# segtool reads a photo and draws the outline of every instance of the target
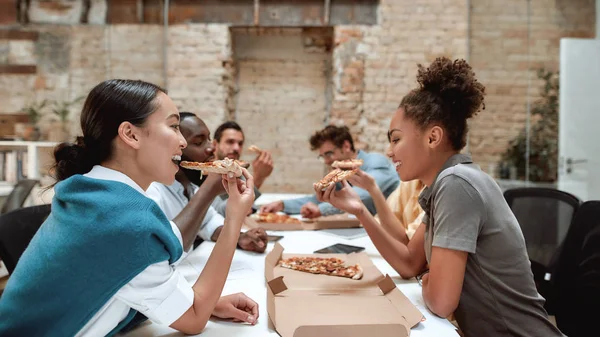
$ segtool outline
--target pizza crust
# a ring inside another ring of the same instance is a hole
[[[338,161],[334,161],[331,166],[333,168],[338,168],[344,170],[354,170],[359,168],[363,165],[364,161],[365,160],[359,159],[350,159],[348,160]]]
[[[318,189],[325,190],[331,185],[344,180],[356,173],[358,169],[348,170],[344,170],[337,168],[335,168],[326,175],[320,181],[315,184]]]
[[[257,154],[259,154],[263,152],[263,150],[258,147],[254,145],[251,145],[248,149],[248,150]]]
[[[211,173],[226,174],[229,172],[233,172],[236,177],[242,176],[242,170],[240,165],[236,161],[229,158],[224,158],[226,159],[203,163],[184,161],[180,162],[180,166],[187,169],[196,170],[200,170],[204,174]]]

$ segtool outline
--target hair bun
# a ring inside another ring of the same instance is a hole
[[[89,162],[86,149],[83,141],[83,137],[77,137],[76,143],[70,143],[66,142],[60,144],[55,147],[54,152],[55,161],[54,172],[55,178],[59,181],[63,180],[75,174],[83,172],[88,172],[93,167],[87,162]]]
[[[417,81],[423,91],[427,91],[440,98],[444,107],[453,115],[462,117],[466,119],[474,116],[481,108],[486,109],[483,102],[485,91],[485,87],[477,81],[470,65],[464,59],[458,59],[453,61],[444,57],[439,57],[426,68],[421,65],[418,68]]]

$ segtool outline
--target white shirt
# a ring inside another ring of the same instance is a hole
[[[193,305],[194,293],[191,286],[177,270],[171,265],[167,260],[150,265],[117,291],[77,334],[78,337],[105,336],[117,326],[127,315],[132,308],[147,316],[153,322],[169,326],[179,318]],[[89,178],[117,181],[128,185],[147,197],[144,190],[125,174],[96,164],[90,172],[84,175]],[[181,233],[175,224],[171,222],[173,231],[183,246]],[[182,255],[179,261],[186,256]]]
[[[156,202],[166,215],[168,219],[174,219],[183,209],[187,205],[188,200],[184,194],[184,186],[176,180],[172,185],[168,186],[160,183],[154,182],[151,184],[146,192],[148,196]],[[203,240],[210,241],[213,234],[217,228],[224,225],[224,217],[220,214],[210,205],[200,227],[198,234]],[[196,193],[199,187],[193,184],[192,185],[192,191],[187,195],[192,195]]]

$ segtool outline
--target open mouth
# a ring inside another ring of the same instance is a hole
[[[181,161],[181,157],[180,155],[176,155],[171,158],[172,162],[176,164],[176,166],[177,164],[178,166]]]
[[[394,166],[396,169],[401,166],[402,163],[400,162],[394,162]]]

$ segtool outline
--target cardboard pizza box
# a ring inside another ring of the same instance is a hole
[[[325,257],[337,257],[342,259],[349,265],[359,263],[363,269],[363,276],[361,280],[356,280],[333,276],[312,274],[279,267],[277,263],[281,258],[311,256],[321,256],[321,254],[283,254],[284,248],[277,242],[272,251],[265,258],[265,276],[267,283],[267,309],[270,321],[276,331],[283,337],[330,337],[334,336],[355,337],[373,335],[384,337],[410,336],[410,329],[418,324],[424,316],[397,287],[389,276],[383,276],[364,252],[348,254],[326,254]]]
[[[259,222],[251,216],[247,217],[244,225],[249,228],[254,228],[261,227],[267,230],[281,231],[290,230],[315,230],[324,229],[347,228],[353,228],[362,226],[357,218],[347,214],[335,214],[337,215],[324,216],[310,220],[310,221],[305,220],[298,224],[276,223]]]

